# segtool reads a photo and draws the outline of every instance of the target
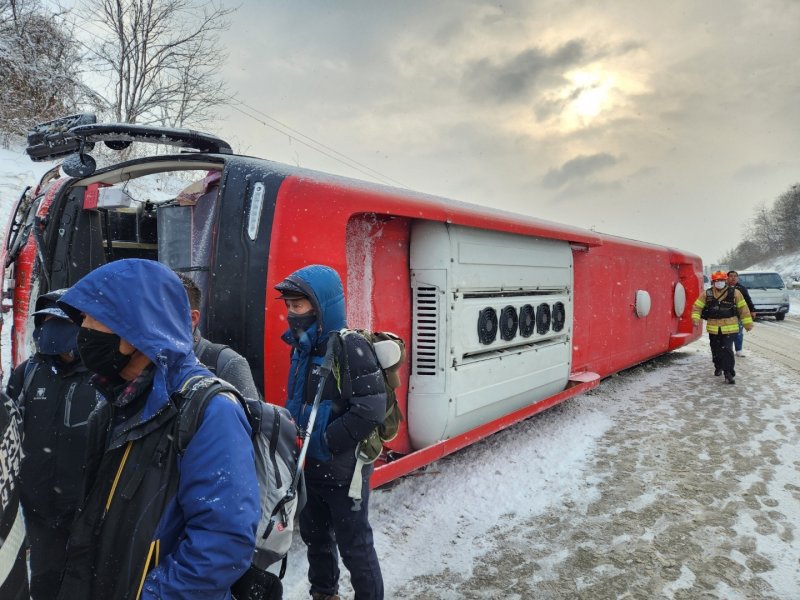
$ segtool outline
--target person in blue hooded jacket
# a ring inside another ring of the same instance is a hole
[[[70,535],[65,568],[58,597],[62,600],[87,599],[230,599],[230,587],[250,566],[260,508],[250,428],[239,402],[222,394],[212,398],[205,411],[203,420],[184,452],[179,454],[175,439],[176,403],[171,397],[190,377],[210,375],[193,354],[188,298],[179,279],[168,267],[154,261],[130,259],[105,264],[80,280],[59,300],[59,306],[79,325],[78,348],[85,367],[97,374],[93,381],[104,397],[90,417],[83,494]]]
[[[369,480],[373,465],[362,466],[360,497],[353,498],[349,490],[356,466],[356,446],[383,421],[386,409],[386,392],[383,376],[372,348],[363,336],[349,333],[335,349],[333,375],[324,382],[322,398],[312,431],[304,470],[308,502],[300,514],[300,532],[308,551],[310,593],[314,600],[338,600],[339,552],[348,571],[357,600],[383,599],[383,580],[368,518]],[[288,329],[281,338],[293,347],[287,391],[287,407],[300,427],[306,428],[320,379],[318,366],[322,364],[329,338],[346,326],[344,291],[339,275],[332,268],[321,265],[311,265],[294,272],[276,286],[287,307]],[[341,365],[347,365],[352,389],[347,396],[338,387],[342,378]]]

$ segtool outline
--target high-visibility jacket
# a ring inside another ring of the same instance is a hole
[[[692,313],[692,322],[699,322],[704,308],[708,307],[711,312],[708,316],[706,329],[709,334],[734,334],[739,332],[739,320],[749,332],[753,326],[753,320],[750,311],[744,298],[738,289],[726,287],[721,290],[712,287],[705,290],[694,302]]]

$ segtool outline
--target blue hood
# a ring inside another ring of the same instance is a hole
[[[109,263],[91,272],[69,289],[57,303],[76,323],[81,321],[80,313],[88,314],[127,341],[151,360],[156,366],[153,388],[147,400],[142,420],[148,420],[169,402],[169,397],[189,376],[208,373],[199,363],[193,352],[192,328],[187,294],[175,273],[159,262],[140,259],[126,259]]]
[[[297,285],[309,297],[317,316],[317,329],[319,333],[319,342],[325,342],[330,331],[338,331],[346,326],[345,300],[342,282],[337,272],[328,266],[320,265],[310,265],[296,271],[286,278]]]

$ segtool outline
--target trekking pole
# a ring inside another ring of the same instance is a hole
[[[319,406],[327,379],[331,372],[333,367],[334,348],[338,337],[338,333],[331,332],[328,340],[323,362],[319,369],[320,377],[308,421],[303,436],[303,441],[294,476],[286,495],[286,500],[291,500],[297,492],[297,487],[304,465],[309,443]]]

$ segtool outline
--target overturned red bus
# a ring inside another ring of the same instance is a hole
[[[133,257],[156,259],[193,278],[203,291],[202,331],[207,338],[230,345],[249,360],[255,379],[268,402],[283,404],[288,366],[287,348],[278,338],[286,327],[283,308],[272,287],[297,268],[314,263],[329,264],[343,276],[350,327],[396,332],[409,343],[409,359],[402,370],[398,400],[406,421],[379,463],[372,481],[376,487],[597,385],[603,377],[689,343],[702,334],[692,323],[686,301],[701,293],[702,259],[690,253],[527,217],[233,154],[226,142],[200,132],[98,123],[80,116],[41,126],[29,138],[32,159],[49,160],[68,155],[63,167],[72,177],[50,172],[35,189],[24,192],[12,214],[4,243],[5,301],[13,300],[12,364],[16,365],[31,352],[32,308],[39,293],[70,286],[88,272],[109,261]],[[129,160],[96,170],[88,151],[99,141],[116,150],[147,141],[173,145],[192,151]]]

